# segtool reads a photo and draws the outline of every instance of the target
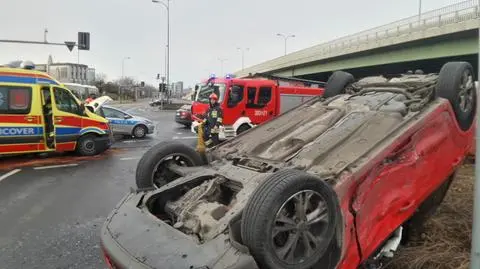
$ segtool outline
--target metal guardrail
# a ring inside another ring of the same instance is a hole
[[[355,45],[376,41],[387,38],[410,34],[414,32],[422,31],[429,28],[440,27],[448,24],[457,23],[463,21],[474,19],[479,17],[479,0],[468,0],[451,5],[415,16],[404,19],[385,25],[334,40],[321,45],[322,49],[333,49],[349,47]]]
[[[245,73],[251,70],[256,70],[253,72],[262,72],[267,68],[271,68],[276,69],[285,67],[292,63],[301,64],[303,60],[311,57],[315,55],[323,57],[320,58],[326,58],[334,56],[334,54],[363,45],[369,44],[390,38],[403,36],[433,28],[437,28],[443,26],[480,18],[479,0],[467,0],[438,9],[407,18],[391,23],[337,39],[289,54],[245,69]]]

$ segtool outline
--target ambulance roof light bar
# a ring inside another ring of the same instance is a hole
[[[18,61],[13,61],[6,65],[11,68],[19,68],[28,70],[32,70],[35,69],[35,64],[31,61],[26,61],[16,60]]]

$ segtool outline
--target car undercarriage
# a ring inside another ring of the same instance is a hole
[[[185,252],[186,257],[178,258],[175,250],[164,257],[156,257],[147,250],[144,263],[153,268],[161,263],[166,268],[173,268],[174,260],[192,268],[263,268],[267,269],[356,268],[362,265],[371,268],[381,268],[383,258],[390,258],[403,239],[412,234],[426,216],[431,213],[444,197],[456,169],[466,155],[473,140],[472,128],[476,109],[476,92],[469,64],[454,63],[438,74],[406,74],[389,78],[381,76],[365,78],[355,82],[349,73],[342,72],[334,73],[329,81],[324,97],[310,101],[276,118],[219,145],[207,153],[203,162],[180,144],[176,145],[179,158],[166,158],[175,155],[172,144],[163,144],[151,150],[139,164],[139,168],[155,170],[159,165],[169,171],[158,178],[153,171],[149,177],[137,179],[152,188],[142,188],[131,193],[119,206],[129,212],[138,211],[156,218],[126,219],[114,214],[109,218],[102,234],[120,232],[120,238],[126,232],[111,223],[122,221],[130,223],[149,223],[147,227],[161,226],[162,235],[150,234],[154,243],[183,239],[171,243],[178,252]],[[124,241],[127,251],[135,251],[139,246]],[[144,236],[145,231],[141,229],[131,233]],[[189,251],[199,250],[195,255]]]

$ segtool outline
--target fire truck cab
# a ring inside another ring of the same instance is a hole
[[[256,74],[247,78],[234,78],[228,75],[224,78],[219,78],[212,76],[196,86],[196,96],[191,108],[194,118],[203,118],[209,107],[209,94],[216,93],[219,98],[219,102],[223,112],[223,128],[221,128],[219,138],[223,140],[233,137],[257,125],[267,121],[315,97],[323,94],[323,82],[314,81],[259,74]],[[191,128],[195,134],[195,128],[200,123],[194,122]]]

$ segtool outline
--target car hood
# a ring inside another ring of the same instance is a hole
[[[213,158],[240,159],[251,159],[260,165],[263,162],[268,164],[281,163],[303,170],[310,170],[318,175],[339,173],[350,164],[360,158],[392,134],[420,112],[408,112],[403,95],[386,92],[357,96],[341,95],[325,101],[318,99],[312,100],[297,108],[288,112],[273,120],[260,125],[220,145],[212,151]]]
[[[92,107],[94,112],[98,112],[96,111],[101,108],[104,105],[113,100],[111,97],[107,96],[102,96],[92,101],[88,104],[86,106]]]

